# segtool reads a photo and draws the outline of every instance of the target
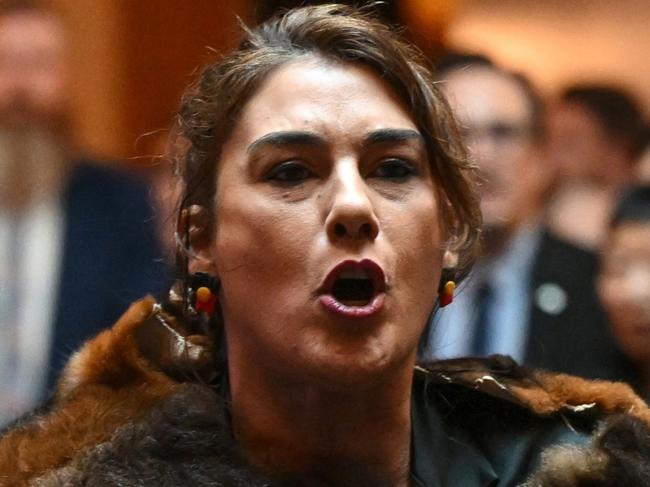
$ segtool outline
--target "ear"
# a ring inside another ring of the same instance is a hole
[[[198,205],[192,205],[181,210],[177,228],[177,244],[180,248],[180,251],[185,253],[188,259],[188,270],[190,273],[201,272],[207,273],[216,277],[216,268],[210,252],[210,243],[211,239],[210,230],[210,217],[205,207]]]
[[[447,270],[454,269],[458,266],[459,259],[458,252],[449,250],[445,250],[443,255],[442,264],[442,268]]]

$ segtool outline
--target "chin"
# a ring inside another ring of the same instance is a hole
[[[399,372],[406,366],[414,365],[417,343],[404,343],[404,337],[398,333],[392,332],[393,329],[397,331],[397,327],[387,327],[387,330],[380,330],[370,335],[362,336],[349,336],[347,340],[341,336],[307,340],[305,347],[301,349],[298,357],[303,364],[301,368],[303,373],[309,375],[309,379],[335,389],[342,388],[372,386],[383,378]]]

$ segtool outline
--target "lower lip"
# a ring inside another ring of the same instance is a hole
[[[374,297],[369,303],[363,306],[348,306],[338,301],[330,294],[320,296],[319,300],[327,310],[345,317],[352,318],[364,318],[372,316],[378,313],[383,308],[385,301],[385,293],[382,292]]]

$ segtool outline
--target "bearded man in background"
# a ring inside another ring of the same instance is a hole
[[[69,119],[70,69],[68,38],[61,20],[52,13],[26,1],[0,3],[0,425],[5,424],[40,402],[47,394],[62,364],[82,342],[113,322],[131,300],[159,288],[163,279],[156,259],[160,254],[151,224],[151,213],[146,187],[132,177],[74,156]]]

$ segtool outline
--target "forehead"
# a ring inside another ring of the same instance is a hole
[[[0,15],[0,48],[5,50],[9,49],[26,53],[35,49],[63,49],[65,42],[65,34],[63,26],[56,18],[49,14],[40,12],[17,12]]]
[[[247,103],[233,132],[231,139],[250,140],[273,131],[292,130],[308,130],[324,135],[347,137],[359,132],[366,132],[382,128],[409,128],[416,129],[416,125],[405,105],[387,84],[369,68],[349,63],[344,64],[306,58],[280,67],[271,73]]]
[[[528,99],[520,86],[511,77],[487,67],[471,67],[464,69],[458,69],[451,71],[440,85],[448,97],[456,115],[463,125],[478,126],[496,122],[502,122],[523,123],[529,121],[532,115]]]

